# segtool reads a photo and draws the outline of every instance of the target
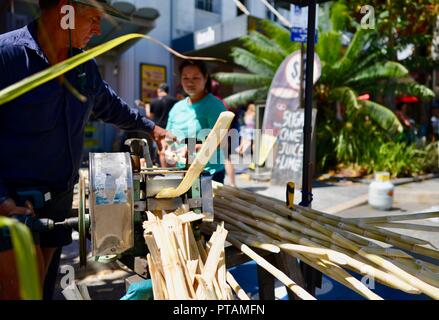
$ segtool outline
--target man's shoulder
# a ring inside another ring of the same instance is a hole
[[[10,50],[14,48],[19,48],[25,46],[33,47],[31,46],[33,46],[32,42],[34,41],[33,40],[29,33],[27,26],[2,34],[0,34],[0,50]]]

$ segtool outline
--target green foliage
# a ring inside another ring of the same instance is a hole
[[[423,149],[419,149],[413,144],[408,144],[404,142],[388,142],[381,145],[378,150],[377,155],[371,165],[369,172],[376,171],[388,171],[392,177],[405,176],[422,173],[424,169],[423,160],[426,155],[426,151]]]
[[[332,4],[330,11],[330,18],[332,25],[333,30],[338,31],[340,31],[348,29],[351,23],[352,18],[351,18],[348,6],[347,6],[345,1],[337,1]]]
[[[398,62],[387,60],[385,51],[380,46],[380,35],[374,30],[357,29],[347,48],[342,46],[341,33],[336,31],[346,28],[353,23],[346,15],[347,9],[345,0],[331,8],[333,30],[320,32],[316,50],[322,63],[322,75],[315,87],[314,94],[315,105],[318,109],[317,118],[317,160],[321,169],[341,163],[348,164],[358,164],[364,167],[370,166],[381,155],[377,152],[395,151],[405,156],[415,152],[407,146],[391,149],[392,142],[403,130],[401,123],[393,112],[385,106],[376,101],[358,101],[358,95],[366,92],[373,96],[384,96],[390,91],[400,94],[416,95],[422,100],[429,100],[434,96],[431,90],[417,83],[409,77],[407,68]],[[290,32],[281,26],[265,20],[262,24],[262,33],[254,32],[242,39],[243,48],[234,48],[232,54],[235,64],[242,66],[251,73],[219,73],[213,76],[222,83],[228,85],[238,84],[249,88],[224,99],[232,107],[246,103],[250,100],[266,99],[271,80],[283,60],[291,53],[299,48],[299,44],[290,42]],[[391,170],[399,174],[406,174],[406,164]],[[336,120],[336,105],[340,110]],[[419,170],[413,165],[413,170]]]
[[[35,248],[31,234],[28,228],[23,224],[15,220],[0,216],[0,228],[6,227],[9,228],[12,241],[12,245],[15,253],[16,264],[18,269],[20,293],[22,299],[27,300],[42,300],[42,294],[36,256]]]

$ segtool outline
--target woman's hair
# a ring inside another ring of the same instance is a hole
[[[181,75],[184,68],[188,66],[194,66],[198,68],[203,75],[207,80],[206,82],[205,89],[208,93],[212,93],[212,83],[211,78],[206,65],[203,61],[199,60],[184,60],[179,66],[179,71],[180,75]]]

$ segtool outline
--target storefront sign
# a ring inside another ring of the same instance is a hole
[[[157,97],[156,91],[158,87],[161,83],[166,83],[167,79],[166,72],[166,67],[162,66],[146,64],[141,64],[140,73],[141,96],[141,100],[146,103],[149,103],[153,99]]]
[[[216,34],[214,29],[211,27],[206,28],[208,29],[201,30],[197,32],[195,32],[195,48],[203,47],[207,45],[209,45],[215,43],[216,38]]]

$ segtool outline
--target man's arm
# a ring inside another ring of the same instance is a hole
[[[164,129],[154,123],[154,122],[139,114],[138,110],[129,107],[127,103],[121,99],[107,83],[103,81],[95,63],[93,66],[94,69],[92,73],[93,80],[96,90],[95,103],[93,107],[93,113],[95,117],[104,121],[115,125],[121,129],[129,131],[139,131],[149,133],[157,143],[160,150],[161,146],[161,141],[166,138],[172,140],[176,139]]]
[[[95,104],[93,108],[93,112],[96,117],[106,122],[112,123],[121,129],[129,131],[140,131],[150,133],[152,132],[155,126],[154,122],[140,115],[136,109],[130,108],[126,102],[121,99],[105,81],[101,80],[98,84],[98,92],[96,96]]]

